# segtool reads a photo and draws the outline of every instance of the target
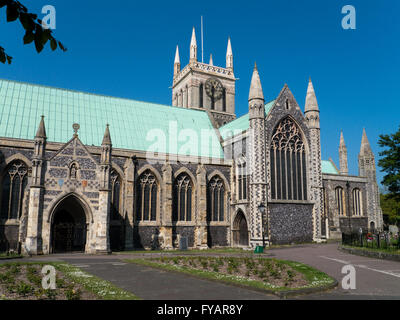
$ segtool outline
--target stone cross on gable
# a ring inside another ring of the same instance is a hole
[[[78,137],[78,130],[80,129],[80,125],[76,123],[74,123],[72,127],[73,127],[74,133],[74,137]]]

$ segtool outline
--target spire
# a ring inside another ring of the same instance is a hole
[[[46,133],[44,121],[44,117],[42,114],[41,119],[41,120],[35,137],[38,138],[46,138]]]
[[[340,146],[338,147],[342,148],[346,148],[346,147],[343,135],[343,131],[341,131],[340,140]]]
[[[249,101],[255,99],[259,99],[264,100],[264,97],[262,88],[260,78],[257,67],[256,62],[254,68],[254,69],[251,81],[250,91],[249,94]]]
[[[190,46],[190,61],[197,61],[197,45],[195,32],[195,28],[193,26],[192,36]]]
[[[228,41],[226,57],[226,68],[232,68],[233,70],[233,55],[232,50],[230,37],[229,36]]]
[[[107,124],[103,139],[102,144],[103,145],[111,145],[112,143],[111,144],[111,139],[109,129],[109,124]]]
[[[309,82],[307,92],[305,107],[305,112],[312,111],[319,111],[318,105],[314,89],[311,79],[310,77]]]
[[[179,48],[177,44],[175,57],[174,64],[180,64],[180,61]]]
[[[180,62],[179,49],[177,44],[175,57],[174,64],[174,76],[178,74],[180,71]]]
[[[212,66],[213,66],[213,61],[212,54],[210,54],[210,58],[209,65]]]
[[[369,141],[366,134],[365,128],[363,128],[363,133],[362,138],[360,151],[360,155],[374,154],[372,152],[372,150]]]
[[[348,165],[347,150],[344,139],[343,135],[343,131],[341,131],[340,139],[339,152],[339,158],[340,170],[340,174],[344,175],[348,175]]]

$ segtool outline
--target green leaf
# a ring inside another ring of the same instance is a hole
[[[51,31],[50,29],[47,29],[43,30],[41,38],[41,42],[44,47],[51,36]]]
[[[52,51],[53,51],[57,49],[57,41],[53,38],[52,37],[50,44]]]
[[[24,44],[28,44],[32,42],[34,39],[35,38],[33,33],[29,31],[27,31],[23,39],[24,43]]]
[[[41,42],[41,37],[38,36],[38,34],[35,34],[35,40],[34,38],[36,50],[39,54],[43,49],[43,46]]]
[[[0,62],[4,64],[6,61],[6,56],[4,52],[2,51],[0,51]]]
[[[12,60],[12,57],[7,55],[6,57],[9,65],[10,63],[11,65]]]
[[[61,50],[65,52],[66,50],[67,52],[67,50],[59,40],[58,43],[58,44]]]
[[[19,12],[18,8],[14,2],[12,2],[7,5],[7,12],[6,10],[7,16],[7,22],[11,22],[16,20],[19,16]]]

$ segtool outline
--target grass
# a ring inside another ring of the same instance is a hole
[[[56,262],[28,262],[24,263],[14,262],[0,265],[2,272],[0,272],[0,283],[5,293],[0,299],[47,299],[52,300],[57,299],[76,300],[80,300],[83,294],[90,299],[107,300],[136,300],[140,298],[117,287],[109,282],[87,273],[76,267],[66,263]],[[56,290],[46,289],[42,289],[42,277],[41,270],[44,265],[51,265],[55,267],[56,271]]]
[[[294,288],[290,287],[290,283],[285,286],[275,286],[265,281],[255,280],[249,278],[250,275],[255,272],[261,273],[265,272],[262,268],[255,271],[254,265],[252,265],[254,259],[244,258],[229,258],[231,262],[227,269],[228,274],[219,272],[218,262],[212,265],[213,271],[205,270],[206,260],[211,257],[202,257],[200,264],[203,270],[201,270],[195,266],[183,266],[176,263],[170,264],[154,261],[154,259],[128,259],[127,262],[139,264],[175,272],[180,272],[197,277],[218,281],[230,284],[253,288],[271,293],[278,294],[283,292],[298,293],[300,294],[302,289],[322,289],[335,284],[336,280],[324,273],[311,267],[301,263],[290,261],[258,258],[267,264],[272,261],[280,265],[285,265],[290,267],[287,274],[289,281],[294,275],[292,269],[303,275],[308,284]],[[244,259],[244,263],[248,264],[248,270],[246,276],[239,276],[232,274],[238,267],[235,259]],[[276,271],[271,270],[268,276],[273,277],[278,276]],[[170,258],[164,257],[162,261],[166,262],[166,259],[175,259],[178,257]],[[209,264],[211,260],[206,262]],[[261,274],[256,275],[261,276]]]
[[[0,253],[0,260],[9,259],[22,258],[22,255],[21,255],[17,253],[12,253],[12,252],[10,253]]]
[[[228,253],[226,254],[233,253],[251,253],[254,251],[250,250],[245,250],[241,248],[214,248],[212,249],[201,250],[199,249],[177,250],[139,250],[127,251],[113,252],[113,254],[149,254],[154,253],[169,254],[167,253],[182,255],[187,254],[208,253],[206,254],[213,253],[219,253],[223,254]]]

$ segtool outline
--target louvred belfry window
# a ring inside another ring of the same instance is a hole
[[[224,221],[225,217],[224,215],[225,195],[225,187],[223,182],[221,178],[215,175],[210,181],[208,185],[207,200],[207,221]]]
[[[305,147],[300,130],[293,120],[289,118],[284,118],[278,125],[273,132],[271,144],[270,155],[271,185],[271,198],[274,200],[307,200],[306,157]]]
[[[9,165],[5,172],[3,176],[2,186],[1,209],[1,219],[19,219],[22,213],[23,200],[28,181],[28,169],[26,165],[21,161],[15,161]]]
[[[193,186],[192,182],[190,178],[187,174],[183,173],[178,176],[175,180],[173,188],[173,213],[172,218],[174,222],[179,221],[192,221],[192,204]]]
[[[139,177],[137,185],[137,213],[136,217],[138,221],[156,221],[156,218],[158,202],[157,196],[158,192],[158,187],[157,180],[154,175],[150,170],[147,170]]]

